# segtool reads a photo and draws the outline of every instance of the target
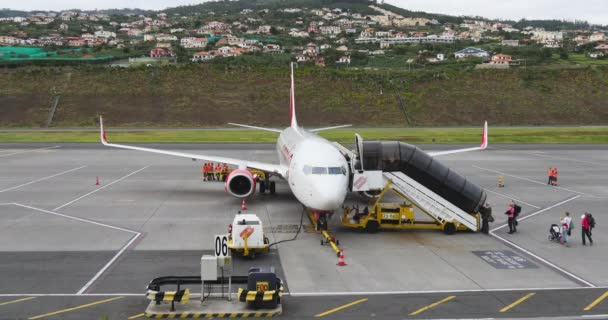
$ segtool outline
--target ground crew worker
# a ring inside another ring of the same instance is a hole
[[[201,168],[202,175],[203,177],[203,181],[206,181],[206,170],[207,166],[206,168],[207,164],[205,162]]]
[[[548,170],[548,181],[547,185],[553,185],[553,169],[555,168],[551,167]]]
[[[205,163],[205,181],[209,181],[211,180],[210,173],[211,169],[210,171],[210,163]]]
[[[553,185],[556,186],[558,185],[558,170],[555,166],[554,170],[553,177]]]
[[[222,181],[225,181],[227,177],[229,169],[227,164],[223,164],[222,171],[222,176],[223,174]]]
[[[217,181],[221,181],[220,176],[222,168],[220,163],[218,163],[215,168],[216,176]]]

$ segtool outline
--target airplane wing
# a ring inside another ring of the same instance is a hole
[[[439,156],[443,155],[460,153],[473,151],[482,150],[486,149],[488,145],[488,132],[487,121],[485,121],[482,136],[481,146],[477,147],[451,150],[434,152],[428,152],[429,155],[433,157],[435,156]]]
[[[101,141],[103,145],[111,147],[133,150],[169,155],[186,158],[201,160],[219,163],[223,163],[236,166],[243,169],[246,168],[251,168],[278,175],[282,178],[286,176],[287,169],[281,165],[245,160],[236,159],[223,157],[202,155],[182,152],[164,150],[142,147],[132,146],[120,144],[109,143],[107,140],[102,118],[100,115],[100,127]]]
[[[317,132],[336,129],[348,127],[350,127],[352,126],[352,124],[348,124],[346,125],[341,125],[328,127],[312,129],[308,130],[311,132]]]

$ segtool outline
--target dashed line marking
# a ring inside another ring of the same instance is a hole
[[[2,306],[17,303],[26,301],[31,300],[37,298],[35,297],[26,297],[28,298],[24,298],[11,301],[0,303],[0,306]]]
[[[50,316],[64,313],[94,306],[101,304],[106,303],[117,300],[123,298],[121,297],[115,297],[113,298],[107,299],[90,303],[82,305],[75,307],[55,311],[48,313],[35,316],[28,318],[29,320],[33,320]]]
[[[608,291],[607,291],[599,297],[586,307],[585,306],[584,311],[588,311],[592,309],[597,305],[603,301],[607,296],[608,298]]]
[[[526,300],[530,298],[536,294],[534,293],[529,293],[524,296],[507,306],[506,306],[499,311],[501,313],[507,312],[509,310],[524,302]]]
[[[316,315],[314,316],[317,317],[322,317],[350,307],[364,302],[368,301],[368,298],[364,298],[364,299],[357,300],[352,302],[335,308]]]
[[[454,299],[457,296],[448,296],[448,297],[421,308],[409,314],[410,315],[417,315],[423,312],[440,305]]]

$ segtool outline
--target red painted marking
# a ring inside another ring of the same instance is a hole
[[[254,228],[250,226],[248,226],[240,233],[240,237],[244,239],[246,233],[246,237],[249,238],[254,231]]]

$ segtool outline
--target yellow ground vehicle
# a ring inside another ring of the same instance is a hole
[[[361,210],[345,208],[341,218],[341,224],[346,227],[357,228],[363,229],[368,232],[376,232],[380,229],[427,229],[442,230],[447,234],[452,234],[456,231],[463,231],[468,229],[463,225],[445,221],[441,221],[435,218],[419,207],[418,209],[432,219],[426,220],[417,219],[414,210],[414,206],[405,195],[391,187],[393,181],[389,181],[372,204],[365,207]],[[389,190],[393,192],[401,198],[404,202],[396,203],[382,203],[381,201]]]

